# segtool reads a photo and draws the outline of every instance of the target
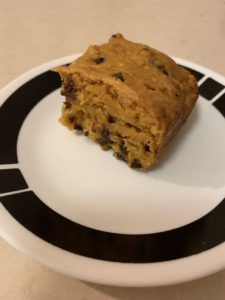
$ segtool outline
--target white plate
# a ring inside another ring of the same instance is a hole
[[[33,69],[12,82],[1,91],[0,98],[1,107],[0,111],[1,129],[0,170],[1,193],[0,216],[0,234],[15,247],[53,269],[88,281],[121,286],[145,286],[170,284],[189,280],[209,274],[225,267],[225,202],[224,198],[225,192],[225,99],[224,78],[207,69],[180,59],[175,59],[178,63],[190,69],[198,77],[200,88],[200,97],[188,121],[170,145],[160,163],[146,174],[132,170],[124,163],[115,159],[110,151],[106,152],[101,151],[98,145],[91,142],[85,137],[66,130],[57,120],[59,116],[61,104],[63,99],[59,92],[59,76],[49,70],[55,66],[71,62],[76,56],[70,56],[53,61]]]

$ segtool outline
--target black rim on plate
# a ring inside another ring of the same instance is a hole
[[[17,221],[34,234],[47,242],[60,248],[82,256],[108,261],[128,263],[147,263],[160,262],[182,258],[205,251],[218,245],[225,241],[225,199],[215,208],[205,216],[187,225],[168,231],[150,234],[125,234],[111,233],[86,227],[70,220],[62,216],[50,208],[32,191],[28,191],[28,186],[19,168],[8,168],[3,165],[18,164],[17,149],[17,141],[19,132],[26,117],[36,104],[52,92],[59,88],[61,84],[57,74],[50,71],[46,71],[25,83],[9,96],[0,108],[0,118],[1,122],[0,131],[1,146],[0,151],[0,163],[2,167],[0,171],[0,190],[1,196],[0,201],[5,208]],[[199,92],[206,100],[210,101],[218,95],[221,95],[212,104],[225,118],[225,92],[221,94],[224,86],[212,78],[206,76],[199,88]],[[204,74],[186,67],[198,80],[203,79]]]

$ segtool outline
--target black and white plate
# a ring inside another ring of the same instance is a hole
[[[58,120],[62,99],[59,92],[60,81],[58,75],[49,70],[55,66],[70,63],[76,56],[72,56],[53,61],[34,69],[15,80],[2,90],[0,96],[0,142],[0,235],[15,247],[53,269],[89,281],[120,286],[145,286],[170,284],[194,279],[219,270],[225,267],[225,103],[225,79],[210,70],[180,59],[175,60],[187,68],[197,77],[200,88],[200,97],[188,121],[170,145],[160,163],[146,174],[131,170],[122,162],[115,159],[110,152],[101,151],[97,145],[86,138],[69,131],[59,124]]]

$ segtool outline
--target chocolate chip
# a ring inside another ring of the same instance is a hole
[[[144,82],[144,86],[149,90],[155,91],[156,89],[150,86],[149,84],[145,83]]]
[[[86,131],[84,132],[85,136],[88,136],[90,134],[88,133],[90,132]]]
[[[131,163],[131,168],[138,169],[142,168],[142,166],[140,162],[138,161],[140,160],[134,159]]]
[[[77,124],[75,124],[74,127],[74,129],[79,130],[83,130],[83,127],[81,125]]]
[[[161,71],[164,72],[162,73],[168,76],[169,74],[165,69],[164,67]]]
[[[128,152],[125,146],[123,145],[125,144],[120,144],[119,146],[120,152],[123,157],[126,157],[128,154]]]
[[[146,144],[144,147],[144,149],[146,152],[150,152],[150,146]]]
[[[110,37],[115,38],[116,38],[116,34],[114,34]]]
[[[117,132],[116,134],[119,138],[123,138],[121,134]]]
[[[141,49],[144,51],[149,51],[149,48],[145,47]]]
[[[118,153],[116,153],[116,157],[121,160],[125,162],[126,162],[126,161],[125,157]]]
[[[76,97],[76,88],[73,81],[72,80],[68,80],[66,81],[65,81],[63,85],[63,89],[61,91],[61,95],[62,95],[70,99],[74,100]]]
[[[164,65],[157,59],[151,59],[150,62],[153,66],[157,68],[159,71],[163,73],[163,74],[168,76],[169,74],[166,69]]]
[[[63,102],[65,109],[69,109],[70,108],[72,104],[67,100]]]
[[[106,127],[103,127],[102,132],[102,136],[104,139],[108,138],[109,134],[109,133]]]
[[[95,63],[98,64],[99,64],[103,63],[105,59],[103,57],[99,57],[95,59]]]
[[[70,123],[73,123],[75,119],[75,117],[73,116],[69,116],[69,118],[68,118]]]
[[[111,141],[109,137],[109,132],[106,127],[103,127],[101,134],[101,138],[99,139],[98,140],[99,144],[102,145],[106,145],[110,143]]]
[[[120,80],[124,82],[125,80],[123,76],[122,72],[118,72],[111,75],[114,77],[115,77],[115,78]]]
[[[116,118],[110,115],[108,117],[108,122],[111,123],[115,123],[116,119]]]

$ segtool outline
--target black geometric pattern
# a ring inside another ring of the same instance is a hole
[[[107,232],[93,229],[74,222],[58,214],[43,203],[34,193],[30,191],[2,197],[1,202],[11,215],[25,227],[39,237],[52,244],[63,249],[80,255],[102,260],[129,263],[146,263],[173,260],[196,254],[209,249],[225,241],[225,224],[224,220],[225,210],[225,199],[212,211],[202,218],[190,224],[171,230],[163,232],[150,234],[120,234]]]
[[[220,112],[225,118],[225,93],[221,95],[213,104]]]
[[[19,169],[2,169],[4,170],[0,170],[0,194],[9,192],[16,191],[23,189],[25,189],[28,187],[24,179],[22,174]]]
[[[224,86],[220,83],[211,78],[207,78],[201,85],[199,88],[199,92],[201,96],[208,100],[212,100],[216,95],[224,89]]]
[[[17,142],[17,138],[22,124],[24,120],[33,107],[43,98],[55,90],[60,86],[60,81],[56,73],[49,71],[37,76],[24,84],[16,90],[13,94],[8,97],[7,101],[4,102],[0,109],[0,119],[1,123],[0,128],[0,140],[5,142],[1,142],[0,151],[0,164],[7,164],[18,163],[17,153],[16,148]]]

